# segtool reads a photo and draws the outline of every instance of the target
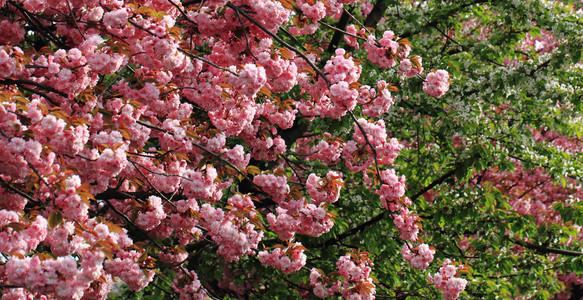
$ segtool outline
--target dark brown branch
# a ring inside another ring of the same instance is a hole
[[[127,216],[116,208],[111,203],[108,199],[103,199],[106,203],[110,209],[111,209],[118,215],[128,224],[134,227],[140,231],[144,236],[155,244],[159,249],[163,249],[162,245],[157,241],[151,237],[149,235],[145,230],[139,227]]]
[[[52,42],[60,48],[65,49],[70,49],[64,43],[58,40],[58,39],[48,27],[44,25],[38,20],[36,18],[30,17],[35,15],[25,9],[21,4],[17,4],[13,1],[9,1],[9,3],[19,11],[24,17],[27,21],[27,23],[34,27],[35,30],[43,36],[48,38]]]
[[[583,255],[583,252],[562,249],[547,247],[535,244],[530,242],[526,242],[521,240],[509,238],[511,241],[526,248],[545,254],[550,254],[548,253],[570,256],[579,256]]]
[[[345,34],[344,31],[348,22],[350,18],[350,17],[349,13],[345,10],[344,10],[335,28],[340,29],[335,31],[333,36],[328,46],[326,51],[330,53],[334,53],[335,50],[342,39],[343,35]]]
[[[16,85],[31,85],[42,89],[51,92],[55,93],[63,97],[67,98],[68,94],[65,93],[54,88],[31,80],[21,79],[17,80],[9,79],[5,79],[1,81],[0,80],[0,84],[9,85],[15,84]]]
[[[253,56],[256,62],[258,59],[254,54],[250,47],[249,43],[249,39],[247,33],[248,29],[247,26],[245,26],[240,14],[238,10],[236,10],[237,17],[242,27],[243,33],[245,38],[246,44],[247,49],[251,56]]]
[[[177,50],[185,54],[191,58],[199,60],[212,66],[216,68],[230,73],[233,75],[238,76],[238,74],[226,68],[219,66],[212,62],[208,60],[189,52],[181,48],[178,48]]]
[[[44,98],[50,103],[56,107],[60,105],[52,98],[45,93],[29,88],[25,87],[21,85],[21,86],[18,87],[21,88],[21,89],[38,95]]]
[[[26,193],[13,186],[9,183],[0,178],[0,184],[8,189],[13,192],[25,198],[29,201],[36,204],[38,204],[40,203]]]
[[[384,16],[386,10],[388,6],[388,1],[382,0],[377,0],[371,11],[368,15],[364,22],[364,26],[367,27],[375,27],[383,16]]]

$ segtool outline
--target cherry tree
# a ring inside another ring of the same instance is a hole
[[[271,0],[195,1],[159,0],[109,0],[0,0],[0,262],[0,283],[3,299],[82,299],[176,297],[182,299],[342,297],[350,299],[464,297],[564,297],[577,291],[582,270],[579,235],[582,224],[580,198],[580,75],[581,41],[575,38],[581,18],[578,4],[551,1],[499,3],[482,0],[459,4],[442,1]]]

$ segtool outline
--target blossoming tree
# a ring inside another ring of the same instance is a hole
[[[582,266],[579,235],[582,224],[579,181],[580,147],[580,39],[574,38],[582,21],[576,5],[562,2],[495,3],[476,1],[459,4],[440,1],[274,0],[133,0],[0,0],[0,285],[3,299],[81,299],[178,297],[182,299],[342,297],[352,299],[461,297],[564,297],[577,292]]]

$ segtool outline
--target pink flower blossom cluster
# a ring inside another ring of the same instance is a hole
[[[467,280],[457,277],[458,271],[464,269],[463,265],[456,266],[452,260],[446,259],[443,264],[438,273],[435,273],[433,276],[429,274],[428,276],[428,280],[435,285],[438,289],[442,291],[442,295],[443,299],[448,300],[454,300],[458,298],[461,293],[465,288],[467,284]]]
[[[420,221],[419,218],[411,213],[407,207],[401,207],[399,215],[393,215],[393,222],[397,228],[401,233],[400,238],[407,241],[417,241],[419,232],[420,231],[418,223]]]
[[[297,84],[297,80],[298,70],[297,66],[293,60],[288,60],[282,57],[283,52],[278,53],[264,51],[257,55],[258,61],[265,69],[266,76],[270,79],[266,83],[266,84],[271,92],[278,93],[287,92]],[[288,53],[288,51],[280,50],[281,51],[285,51],[285,55],[291,58],[295,57],[295,53]]]
[[[57,298],[66,299],[80,299],[84,296],[99,296],[104,299],[112,284],[111,276],[102,277],[103,273],[102,265],[105,255],[97,253],[87,252],[81,264],[81,269],[78,268],[78,263],[76,259],[70,256],[64,257],[59,257],[55,259],[47,258],[40,259],[39,256],[21,258],[12,258],[6,264],[5,268],[6,280],[9,284],[14,285],[22,286],[31,291],[44,294],[54,294]],[[101,277],[103,278],[102,283],[93,287],[85,294],[91,283]],[[102,291],[98,285],[102,285],[106,288]]]
[[[373,262],[363,253],[353,253],[341,257],[336,264],[339,275],[344,278],[342,284],[342,289],[341,293],[344,298],[349,299],[374,299],[376,292],[372,277],[370,277],[370,273],[372,270]]]
[[[317,297],[322,298],[333,296],[336,293],[340,292],[341,281],[337,280],[333,280],[324,275],[324,273],[320,270],[312,267],[310,275],[310,284],[313,288],[313,292]]]
[[[283,202],[289,197],[290,188],[287,182],[287,178],[283,176],[278,176],[271,174],[261,174],[254,177],[253,182],[255,184],[261,188],[263,192],[267,193],[271,197],[274,202],[279,203]]]
[[[423,91],[433,97],[437,98],[443,96],[449,89],[450,81],[450,77],[448,72],[444,70],[438,70],[435,72],[431,72],[427,75],[425,80],[423,83]]]
[[[194,199],[188,199],[186,200],[180,200],[176,202],[176,212],[170,214],[169,221],[167,225],[174,230],[174,234],[178,239],[178,243],[183,246],[184,246],[198,239],[203,236],[202,231],[196,226],[199,225],[199,220],[196,216],[199,212],[198,202]],[[174,257],[180,256],[178,252]]]
[[[364,36],[365,30],[363,29],[359,30],[358,31],[356,26],[352,24],[348,26],[347,26],[346,30],[350,35],[345,34],[343,38],[347,43],[350,46],[356,49],[359,49],[359,45],[356,37],[354,36]]]
[[[18,252],[23,254],[29,252],[37,247],[40,242],[44,241],[47,236],[47,220],[41,216],[37,216],[34,221],[29,223],[21,222],[21,218],[17,212],[2,209],[0,212],[0,228],[3,228],[0,232],[0,252],[5,253]]]
[[[284,248],[283,246],[279,247],[275,247],[271,253],[267,251],[260,251],[257,257],[261,264],[265,266],[273,266],[284,273],[290,273],[295,272],[301,269],[306,263],[306,256],[304,253],[305,248],[300,243],[296,242],[296,243],[291,244]]]
[[[363,115],[371,117],[378,117],[383,114],[389,111],[394,103],[394,98],[389,91],[389,87],[385,81],[383,79],[377,83],[376,89],[367,85],[360,86],[360,91],[358,99],[358,103],[363,106]]]
[[[154,196],[150,196],[148,199],[148,203],[144,207],[144,211],[139,211],[135,220],[135,224],[147,231],[151,230],[160,224],[162,220],[166,218],[166,214],[162,206],[162,201],[160,197]]]
[[[417,56],[416,56],[412,58],[411,59],[407,58],[401,60],[400,67],[400,72],[404,73],[407,77],[414,77],[423,72],[422,62],[422,58]]]
[[[343,140],[339,138],[332,138],[332,134],[325,132],[317,140],[315,137],[303,138],[297,140],[294,150],[298,153],[305,155],[308,160],[315,160],[327,166],[331,166],[337,163],[342,155],[344,144],[345,144]]]
[[[228,186],[227,184],[221,184],[217,179],[218,174],[215,168],[209,165],[202,172],[196,171],[190,169],[185,171],[184,176],[189,179],[182,181],[185,195],[190,198],[204,199],[205,200],[214,203],[222,197],[222,190]]]
[[[181,273],[173,280],[172,284],[172,288],[175,292],[179,294],[180,299],[202,300],[207,298],[207,294],[201,284],[196,273],[191,271],[187,274]]]
[[[405,176],[397,176],[395,171],[393,169],[381,170],[380,177],[382,181],[380,188],[374,192],[380,196],[381,204],[385,209],[389,209],[392,211],[396,211],[400,209],[404,203],[406,206],[411,204],[410,200],[403,198],[405,191]]]
[[[331,204],[339,200],[340,190],[343,186],[342,174],[334,171],[329,171],[326,176],[326,179],[323,179],[317,176],[313,173],[308,176],[306,183],[306,187],[311,198],[311,200],[316,206],[320,206],[321,203],[327,203]]]
[[[360,6],[361,12],[363,16],[368,16],[372,10],[374,6],[373,3],[372,3],[367,0],[361,0],[360,2]]]
[[[312,96],[312,100],[299,103],[296,108],[303,114],[309,116],[324,116],[337,119],[345,115],[348,111],[352,111],[356,107],[358,95],[358,91],[354,85],[360,77],[362,69],[355,61],[352,57],[348,57],[344,49],[337,49],[334,56],[327,61],[323,70],[330,84],[328,88],[326,81],[320,77],[316,80],[313,75],[309,76],[306,72],[298,74],[298,83],[303,88]],[[311,68],[305,62],[301,62],[296,59],[298,68],[302,67]]]
[[[410,45],[400,44],[396,41],[397,38],[392,31],[385,31],[382,38],[378,42],[374,35],[369,35],[365,44],[364,45],[368,56],[367,57],[370,62],[382,68],[390,68],[396,65],[396,59],[400,57],[403,58],[407,57],[410,51]]]
[[[141,268],[140,263],[140,258],[143,254],[135,250],[119,252],[114,259],[105,261],[104,267],[107,272],[113,276],[117,276],[126,283],[130,290],[135,291],[139,291],[145,287],[154,279],[155,273],[154,271]]]
[[[353,140],[347,142],[343,151],[343,157],[345,158],[347,167],[352,171],[360,171],[365,170],[374,163],[374,155],[370,147],[374,147],[379,164],[390,165],[398,155],[402,147],[396,139],[392,138],[387,141],[387,135],[385,125],[383,120],[379,120],[373,123],[361,118],[357,122],[354,126]],[[363,129],[366,136],[363,133]]]
[[[0,36],[0,44],[9,44],[7,43],[17,44],[24,39],[25,31],[22,24],[12,22],[8,20],[2,20],[0,23],[0,32],[3,32],[2,36]]]
[[[261,240],[263,236],[263,231],[257,231],[255,226],[248,217],[238,217],[236,213],[231,212],[225,213],[222,209],[213,207],[209,204],[205,204],[201,206],[200,213],[201,223],[208,231],[208,235],[211,236],[212,240],[219,245],[217,254],[222,255],[226,261],[238,261],[241,256],[254,254],[258,244]],[[246,207],[254,207],[250,198],[243,202]],[[233,201],[238,200],[231,200],[231,205],[239,205]]]
[[[292,200],[284,205],[276,208],[276,214],[271,213],[267,214],[267,219],[273,231],[278,234],[281,240],[286,241],[292,239],[295,233],[317,237],[327,232],[332,228],[334,224],[329,213],[325,207],[312,204],[306,204],[306,199],[302,198],[298,200]]]
[[[434,257],[435,251],[436,250],[424,243],[416,247],[412,248],[409,243],[405,243],[402,248],[401,253],[404,259],[408,261],[413,268],[420,270],[427,268]]]
[[[161,262],[169,264],[173,264],[178,265],[184,262],[188,257],[188,253],[182,249],[178,248],[172,249],[164,249],[167,251],[161,251],[158,253],[159,259]]]
[[[372,277],[369,275],[372,269],[373,263],[368,257],[368,253],[364,252],[356,251],[340,257],[336,265],[338,270],[336,274],[342,279],[338,280],[327,276],[321,270],[314,268],[311,269],[310,278],[310,284],[313,288],[313,292],[317,297],[322,298],[333,296],[336,293],[340,292],[345,299],[374,299],[376,292]]]

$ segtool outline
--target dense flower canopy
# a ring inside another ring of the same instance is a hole
[[[309,298],[342,297],[347,299],[464,297],[563,298],[579,292],[583,269],[581,248],[581,119],[581,11],[577,3],[550,1],[475,1],[459,4],[443,1],[289,0],[130,0],[0,0],[0,284],[3,299],[207,298]]]

